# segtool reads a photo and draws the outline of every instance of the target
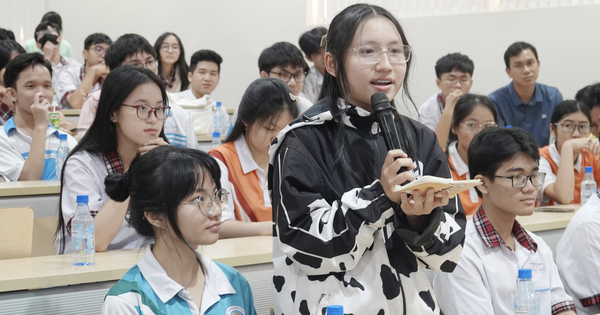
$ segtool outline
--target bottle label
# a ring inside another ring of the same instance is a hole
[[[83,249],[82,246],[81,238],[82,234],[83,234],[81,230],[84,227],[80,225],[72,225],[71,233],[72,241],[72,252],[75,253],[81,253]]]
[[[89,226],[88,235],[88,244],[87,248],[89,249],[89,253],[95,253],[95,227],[96,226],[93,225]]]

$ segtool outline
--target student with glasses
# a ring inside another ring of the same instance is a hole
[[[491,100],[485,96],[473,94],[465,94],[456,103],[449,131],[448,142],[446,149],[446,154],[451,171],[454,180],[467,180],[471,179],[468,168],[468,152],[469,146],[472,140],[483,128],[498,127],[498,119],[495,107]],[[474,214],[481,204],[481,199],[476,192],[474,187],[458,194],[463,207],[465,214],[470,215]]]
[[[187,90],[190,84],[188,77],[189,68],[185,59],[185,53],[183,45],[179,37],[175,33],[167,32],[158,37],[154,45],[154,49],[158,60],[158,73],[162,80],[167,91],[171,93],[178,93]]]
[[[596,137],[600,137],[600,83],[593,83],[595,84],[588,85],[578,91],[575,96],[575,100],[576,100],[585,104],[590,108],[590,112],[592,120],[591,133],[595,135]]]
[[[568,100],[558,103],[553,112],[549,127],[550,133],[555,136],[555,142],[540,149],[540,171],[547,173],[546,182],[539,188],[538,199],[539,205],[544,205],[580,203],[580,186],[583,179],[585,167],[592,165],[596,182],[600,182],[600,163],[598,157],[600,153],[600,144],[598,138],[590,136],[591,128],[591,117],[589,108],[583,103],[572,100]]]
[[[100,33],[95,33],[88,36],[84,42],[84,49],[82,53],[84,61],[84,65],[80,67],[70,67],[61,73],[58,79],[58,84],[57,89],[61,107],[66,108],[81,109],[84,99],[88,94],[101,89],[103,81],[110,71],[104,60],[105,54],[112,41],[107,35]]]
[[[230,266],[210,260],[199,251],[200,246],[213,244],[219,239],[220,217],[228,199],[228,192],[220,186],[220,169],[215,160],[207,154],[198,150],[168,146],[163,146],[135,158],[127,172],[110,174],[106,180],[106,192],[112,200],[129,204],[130,224],[143,239],[146,247],[143,257],[108,292],[104,301],[102,314],[204,314],[208,315],[237,314],[256,315],[251,288],[243,275]]]
[[[45,21],[54,23],[58,26],[58,30],[61,34],[63,29],[61,16],[57,12],[49,11],[42,16],[40,23]],[[74,58],[71,46],[69,42],[63,38],[60,43],[60,55],[65,57]],[[37,42],[35,37],[25,41],[23,45],[24,49],[29,53],[33,53],[34,52],[42,54],[44,53],[36,46]]]

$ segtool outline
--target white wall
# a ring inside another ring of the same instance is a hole
[[[223,101],[227,108],[236,107],[247,85],[258,76],[257,60],[261,50],[277,41],[289,41],[296,44],[300,33],[313,27],[306,25],[306,0],[243,0],[213,1],[201,0],[141,1],[105,0],[101,2],[76,0],[46,0],[47,9],[59,12],[63,18],[64,38],[70,41],[77,56],[82,49],[84,37],[94,32],[104,32],[114,40],[123,33],[132,32],[145,36],[152,44],[163,31],[176,32],[183,39],[187,61],[195,50],[206,48],[215,50],[223,56],[221,83],[214,93],[215,98]],[[558,87],[566,98],[572,98],[579,88],[599,80],[600,60],[596,55],[600,49],[600,43],[597,39],[600,28],[600,5],[584,5],[571,7],[405,19],[400,20],[417,55],[410,86],[417,106],[436,91],[434,65],[438,58],[450,52],[460,52],[468,55],[475,63],[473,92],[487,94],[510,82],[504,70],[503,53],[510,44],[516,41],[528,41],[537,47],[541,64],[539,82]]]

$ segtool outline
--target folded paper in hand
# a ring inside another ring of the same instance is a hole
[[[397,185],[394,190],[396,192],[403,192],[412,193],[415,189],[425,193],[428,188],[435,188],[435,197],[441,197],[441,192],[444,190],[448,190],[449,198],[453,198],[457,194],[463,191],[481,184],[481,180],[462,180],[456,181],[450,178],[444,178],[426,175],[417,180],[403,186]]]

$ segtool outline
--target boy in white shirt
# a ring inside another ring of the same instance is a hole
[[[572,300],[566,293],[553,260],[552,251],[540,237],[524,229],[515,219],[517,215],[533,215],[538,187],[543,183],[546,174],[538,172],[539,153],[537,144],[532,135],[520,128],[503,129],[499,128],[486,128],[473,138],[468,152],[469,172],[483,182],[478,188],[478,193],[483,199],[482,206],[467,224],[465,242],[462,255],[453,273],[436,273],[433,285],[438,302],[445,315],[491,314],[500,315],[513,314],[513,299],[517,292],[518,269],[531,269],[534,288],[539,298],[539,314],[575,314],[575,306]]]
[[[57,158],[56,154],[59,143],[59,137],[62,133],[49,124],[49,114],[54,91],[52,84],[52,69],[50,64],[43,56],[36,53],[18,55],[8,63],[4,75],[4,81],[6,85],[6,94],[15,105],[15,116],[9,119],[4,126],[0,128],[0,173],[7,177],[10,181],[39,180],[57,180],[56,168]],[[71,136],[67,135],[68,144],[70,149],[74,148],[77,142]]]
[[[323,36],[327,34],[327,29],[324,27],[317,27],[303,34],[299,40],[299,45],[302,51],[304,52],[306,59],[314,64],[311,68],[304,82],[302,92],[311,103],[316,103],[318,100],[323,82],[323,76],[325,69],[325,64],[324,57],[325,51],[321,44]]]

